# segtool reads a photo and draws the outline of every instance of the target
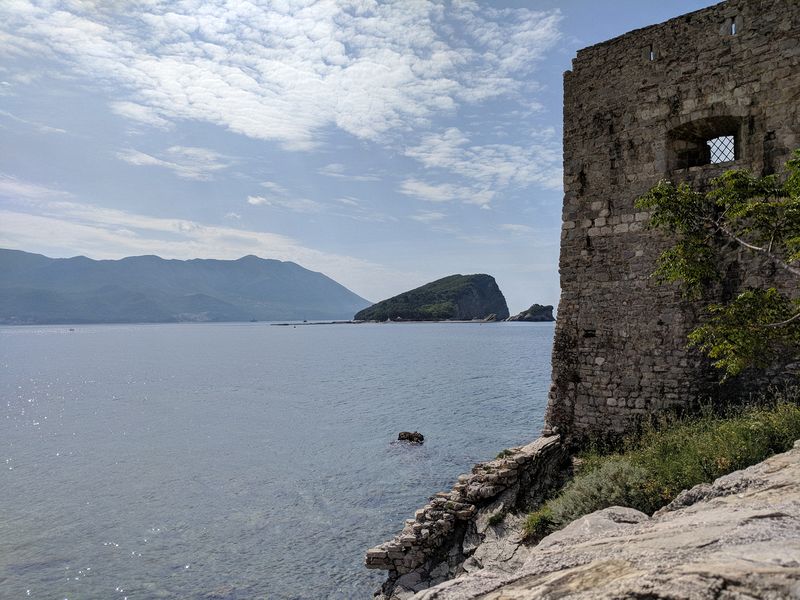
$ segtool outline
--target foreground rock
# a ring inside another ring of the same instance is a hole
[[[359,321],[424,321],[447,320],[483,320],[493,314],[495,320],[505,320],[509,315],[506,301],[494,278],[485,274],[463,275],[457,274],[443,278],[377,303],[357,313],[353,319]]]
[[[533,304],[532,306],[516,315],[509,317],[506,321],[539,322],[550,322],[555,321],[553,314],[553,305],[547,305]]]
[[[548,537],[530,551],[522,565],[511,574],[501,571],[496,565],[441,584],[413,595],[414,600],[445,600],[624,599],[676,600],[683,599],[800,599],[800,441],[793,450],[682,493],[672,504],[650,517],[634,509],[615,507],[592,513]]]

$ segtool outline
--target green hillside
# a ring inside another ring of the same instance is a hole
[[[483,319],[494,314],[498,320],[506,319],[509,314],[505,299],[493,277],[485,274],[465,275],[456,274],[435,281],[380,302],[357,313],[353,319],[372,321],[399,320],[462,320]]]
[[[326,276],[293,263],[248,256],[235,260],[167,260],[154,256],[129,257],[119,260],[93,260],[83,257],[56,259],[14,250],[0,249],[0,323],[9,324],[219,321],[344,319],[370,303]]]

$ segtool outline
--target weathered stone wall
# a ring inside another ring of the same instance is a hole
[[[566,453],[558,435],[540,438],[525,446],[506,450],[501,456],[491,461],[476,464],[470,474],[461,475],[451,491],[436,493],[427,505],[416,511],[413,519],[407,520],[401,533],[391,540],[369,550],[365,557],[366,568],[388,570],[390,576],[382,589],[382,597],[395,599],[409,596],[414,592],[464,573],[466,563],[478,550],[490,529],[503,528],[502,522],[508,513],[523,514],[540,505],[550,490],[557,485],[566,474],[565,465]]]
[[[709,394],[716,376],[702,357],[686,349],[687,332],[696,325],[702,304],[684,302],[677,286],[659,286],[650,276],[668,239],[645,227],[649,214],[634,210],[634,201],[663,178],[700,185],[729,168],[747,168],[760,175],[779,171],[793,149],[800,146],[800,0],[731,0],[579,51],[564,79],[564,200],[560,268],[562,293],[559,306],[553,360],[553,381],[545,431],[555,429],[578,438],[588,433],[624,432],[632,419]],[[731,256],[727,281],[716,290],[722,299],[746,285],[756,285],[775,278],[774,268],[740,253]],[[736,141],[735,161],[709,165],[707,139],[732,135]]]

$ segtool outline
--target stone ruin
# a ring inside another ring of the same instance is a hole
[[[731,0],[580,50],[564,78],[564,197],[560,263],[561,291],[553,354],[553,371],[545,431],[557,430],[578,439],[587,435],[625,432],[637,418],[722,393],[708,360],[687,348],[687,336],[710,299],[694,303],[684,300],[678,285],[659,285],[651,276],[658,256],[671,242],[666,236],[645,227],[650,214],[634,209],[634,202],[662,179],[690,183],[699,189],[727,169],[744,168],[760,176],[780,171],[793,150],[800,145],[800,3],[796,0]],[[744,287],[778,282],[788,289],[792,282],[780,280],[774,266],[735,250],[725,266],[726,277],[712,299],[725,301]],[[771,374],[746,378],[753,388],[765,385]]]
[[[561,477],[561,468],[566,456],[558,435],[540,438],[526,446],[507,449],[496,459],[475,465],[471,473],[459,476],[457,482],[450,491],[436,493],[424,507],[416,511],[413,519],[407,519],[401,533],[391,540],[368,550],[365,561],[366,568],[389,570],[390,582],[386,588],[392,590],[397,586],[411,588],[422,581],[424,587],[449,579],[463,572],[463,563],[473,555],[484,538],[488,528],[498,526],[507,513],[532,510],[542,502],[553,481]]]
[[[705,358],[687,348],[687,335],[710,300],[688,302],[677,285],[660,285],[651,278],[659,254],[671,244],[667,237],[645,227],[650,214],[634,209],[634,202],[660,180],[687,181],[700,190],[726,169],[745,168],[761,176],[777,172],[800,144],[800,0],[731,0],[614,38],[579,51],[564,79],[564,197],[560,263],[561,295],[555,333],[552,380],[543,438],[493,461],[477,465],[469,475],[461,476],[451,491],[438,493],[408,521],[399,536],[368,551],[366,567],[390,571],[383,597],[399,597],[462,573],[492,524],[491,514],[533,508],[561,481],[571,447],[587,436],[625,433],[638,418],[720,393],[718,377]],[[726,278],[713,293],[723,301],[745,287],[771,283],[797,294],[790,281],[781,279],[774,265],[733,250],[724,265]],[[747,377],[754,389],[770,381],[770,372]]]

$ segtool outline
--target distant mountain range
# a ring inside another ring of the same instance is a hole
[[[56,259],[16,250],[0,249],[0,324],[179,322],[346,319],[371,303],[324,275],[304,268],[294,263],[248,256],[235,260],[166,260],[156,256],[140,256],[114,260],[92,260],[82,256],[65,259]]]
[[[461,275],[455,274],[435,281],[377,303],[357,313],[353,319],[369,321],[404,320],[428,321],[433,320],[463,320],[484,319],[493,315],[495,320],[505,320],[509,315],[506,301],[494,278],[486,274]]]

